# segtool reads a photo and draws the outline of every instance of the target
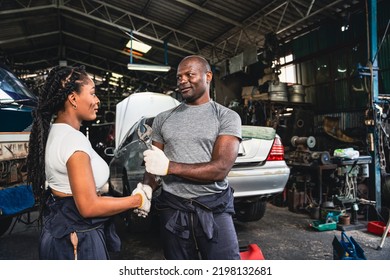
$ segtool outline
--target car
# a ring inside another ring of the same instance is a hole
[[[0,123],[0,132],[23,132],[30,131],[32,120],[32,112],[36,107],[38,99],[16,75],[10,70],[10,69],[0,62],[0,120],[7,120]]]
[[[270,127],[242,125],[242,140],[240,144],[239,153],[234,165],[228,175],[228,180],[234,191],[235,218],[242,222],[258,221],[264,216],[268,198],[283,192],[291,172],[284,159],[284,147],[274,128]],[[147,133],[150,138],[151,130],[144,129],[152,126],[154,117],[161,112],[175,107],[181,103],[171,96],[159,93],[144,92],[133,94],[117,104],[116,110],[115,133],[116,131],[115,147],[106,149],[106,153],[113,158],[109,161],[110,173],[109,185],[111,194],[115,196],[126,196],[131,194],[138,182],[142,181],[145,169],[143,161],[143,152],[149,147],[139,138],[139,132]],[[130,211],[125,218],[128,226],[139,229],[149,227],[150,220],[139,218]],[[159,195],[158,190],[153,196]]]
[[[30,186],[25,185],[26,178],[27,174],[26,169],[26,160],[28,152],[28,146],[29,138],[32,122],[32,112],[36,108],[38,99],[28,87],[5,65],[0,62],[0,168],[0,236],[4,234],[11,226],[15,216],[34,206],[35,200]]]

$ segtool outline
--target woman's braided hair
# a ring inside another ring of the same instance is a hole
[[[45,187],[45,149],[51,122],[53,118],[60,110],[64,110],[66,101],[69,94],[73,92],[80,93],[81,87],[85,82],[88,76],[84,66],[75,67],[63,66],[57,66],[50,71],[43,86],[39,92],[37,108],[33,112],[33,119],[32,128],[29,141],[29,152],[27,158],[27,181],[31,184],[35,194],[42,197]]]

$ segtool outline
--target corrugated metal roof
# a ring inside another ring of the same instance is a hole
[[[96,0],[70,0],[66,1],[54,0],[2,0],[0,4],[0,54],[15,66],[34,71],[57,65],[59,60],[66,60],[70,64],[85,64],[91,72],[98,74],[108,71],[116,72],[130,78],[140,79],[148,83],[155,83],[156,77],[174,81],[174,71],[165,75],[152,73],[148,75],[128,71],[129,55],[124,49],[131,32],[136,39],[152,45],[152,51],[142,57],[133,56],[135,62],[150,64],[163,64],[167,53],[168,63],[174,68],[183,57],[190,54],[201,54],[213,63],[218,64],[239,54],[248,48],[263,47],[265,34],[275,33],[281,43],[310,30],[325,20],[341,21],[346,12],[353,12],[359,9],[364,9],[364,1],[352,0],[275,0],[271,1],[257,0],[141,0],[134,1],[124,0],[100,1]]]

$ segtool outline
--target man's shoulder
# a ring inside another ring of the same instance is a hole
[[[179,105],[170,109],[163,111],[159,113],[155,116],[155,121],[160,122],[164,122],[173,115],[175,115],[174,112],[180,109],[181,104],[179,104]]]
[[[219,103],[215,101],[212,101],[213,103],[216,107],[217,108],[221,110],[227,111],[231,111],[235,112],[233,110],[227,107],[226,106]]]
[[[177,110],[180,105],[180,104],[177,106],[172,108],[161,112],[156,115],[156,117],[160,117],[159,118],[170,115],[170,113],[171,115],[173,111]]]
[[[220,116],[224,116],[239,117],[238,113],[235,111],[221,104],[214,101],[213,102],[217,112]]]

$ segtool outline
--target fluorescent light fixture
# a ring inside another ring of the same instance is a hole
[[[161,65],[143,64],[138,64],[130,63],[128,64],[128,68],[129,70],[142,71],[152,71],[163,72],[167,72],[172,68],[168,65]]]
[[[139,41],[133,40],[129,40],[127,44],[126,45],[127,48],[142,52],[143,53],[147,53],[151,48],[151,46],[146,44]]]
[[[109,83],[111,85],[119,87],[119,84],[115,81],[110,80]]]
[[[37,74],[23,74],[22,73],[21,78],[25,79],[30,78],[34,78],[38,76]]]
[[[123,77],[123,75],[113,72],[112,73],[112,77],[114,77],[118,79]]]
[[[100,76],[96,75],[91,75],[94,80],[97,81],[101,82],[104,81],[104,78]]]

